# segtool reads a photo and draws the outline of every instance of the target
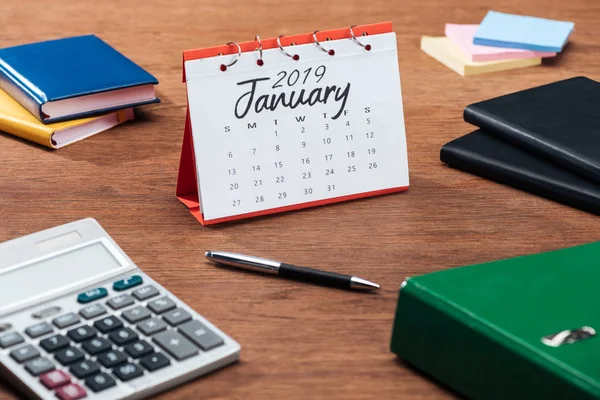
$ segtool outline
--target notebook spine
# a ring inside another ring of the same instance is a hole
[[[6,92],[32,114],[41,120],[43,120],[41,109],[42,106],[46,101],[45,95],[36,88],[32,88],[25,83],[23,79],[20,79],[20,75],[1,59],[0,60],[0,88]]]
[[[572,153],[550,142],[542,140],[534,133],[508,121],[489,113],[477,106],[477,103],[466,107],[463,114],[465,121],[474,125],[489,133],[495,135],[539,156],[549,159],[554,162],[585,176],[597,182],[600,182],[600,168],[592,164],[578,154]]]

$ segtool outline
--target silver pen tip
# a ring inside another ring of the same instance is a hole
[[[211,251],[206,251],[205,253],[205,257],[208,258],[212,258],[212,254],[213,255]]]
[[[380,288],[380,285],[379,285],[375,283],[358,277],[353,276],[351,277],[350,288],[352,289],[371,290],[375,290]]]

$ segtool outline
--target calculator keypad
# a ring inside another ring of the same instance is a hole
[[[26,343],[25,337],[18,332],[10,331],[0,335],[0,348],[11,348],[10,356],[49,390],[54,390],[57,398],[64,400],[73,400],[87,397],[86,388],[95,393],[117,386],[119,382],[127,382],[144,375],[170,366],[174,360],[182,361],[224,344],[223,339],[183,309],[177,307],[177,303],[167,296],[160,297],[160,291],[152,285],[134,288],[144,282],[134,276],[115,283],[116,287],[122,288],[122,293],[105,300],[98,300],[109,295],[104,288],[93,289],[79,295],[77,299],[80,303],[94,302],[75,311],[56,316],[50,322],[44,321],[28,327],[23,331],[32,339],[39,339],[38,343]]]

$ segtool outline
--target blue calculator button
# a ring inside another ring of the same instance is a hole
[[[114,291],[122,291],[139,285],[143,283],[143,280],[141,276],[135,275],[130,276],[130,277],[114,282],[113,287]]]
[[[97,288],[81,293],[78,295],[77,300],[80,303],[88,303],[107,296],[108,295],[108,291],[104,288]]]

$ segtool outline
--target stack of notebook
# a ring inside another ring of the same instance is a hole
[[[423,36],[421,40],[421,48],[424,52],[456,72],[463,76],[541,65],[543,58],[556,56],[564,47],[574,27],[572,22],[555,21],[541,18],[513,15],[490,11],[479,25],[468,25],[446,24],[445,31],[445,37],[431,37]]]
[[[153,86],[159,82],[150,74],[97,37],[90,35],[36,43],[0,49],[0,131],[26,139],[53,149],[57,149],[113,127],[134,118],[133,107],[158,101]]]
[[[448,143],[441,148],[441,160],[452,167],[557,201],[585,211],[600,215],[600,83],[584,77],[576,77],[469,105],[464,111],[464,119],[480,129]]]

